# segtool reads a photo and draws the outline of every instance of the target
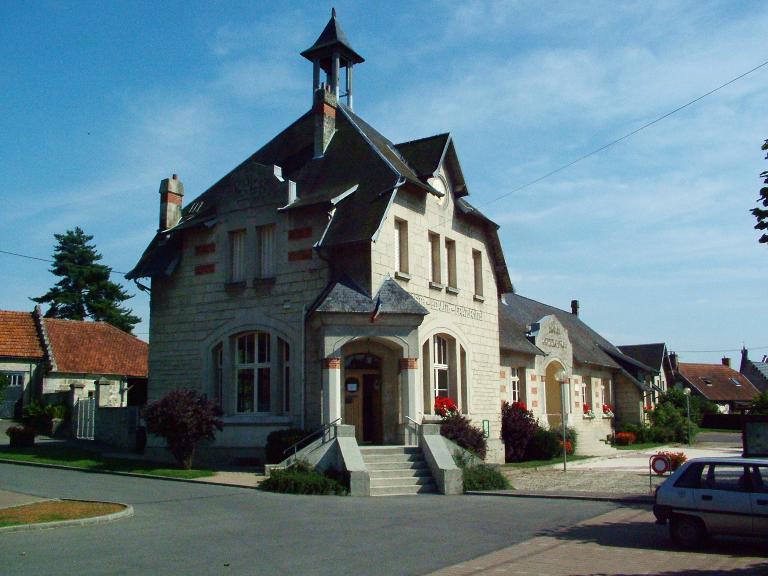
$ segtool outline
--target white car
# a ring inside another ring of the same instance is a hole
[[[752,458],[698,458],[686,462],[656,490],[654,513],[659,524],[669,523],[670,537],[678,544],[685,547],[695,546],[709,535],[721,534],[768,537],[768,460]]]

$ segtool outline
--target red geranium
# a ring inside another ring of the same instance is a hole
[[[443,417],[449,416],[458,413],[458,407],[455,401],[448,397],[436,397],[435,402],[434,409],[436,414]]]
[[[606,414],[613,413],[613,407],[609,404],[603,404],[602,408],[603,412],[603,414]]]
[[[591,411],[591,405],[587,403],[584,403],[583,406],[583,413],[586,414],[590,413]]]
[[[519,401],[512,403],[512,407],[523,411],[527,411],[527,407],[526,403],[521,401]]]

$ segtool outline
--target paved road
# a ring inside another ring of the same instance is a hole
[[[616,508],[607,503],[467,496],[455,497],[429,496],[380,498],[304,497],[262,493],[255,490],[0,464],[0,489],[17,490],[40,496],[122,501],[134,506],[135,517],[104,525],[5,534],[0,539],[3,576],[38,574],[76,575],[181,574],[272,574],[335,575],[341,573],[374,575],[423,574],[498,550]]]

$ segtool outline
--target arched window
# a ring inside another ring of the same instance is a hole
[[[232,341],[232,351],[234,378],[234,401],[226,402],[228,392],[224,383],[223,370],[214,368],[214,394],[217,388],[221,390],[222,404],[227,405],[237,414],[256,413],[289,413],[291,408],[290,396],[291,392],[290,347],[286,341],[268,332],[258,331],[236,335]],[[214,363],[218,361],[222,363],[223,354],[217,354],[218,345],[214,350]]]
[[[424,413],[433,415],[435,399],[439,397],[448,397],[453,399],[464,413],[468,413],[468,391],[466,351],[454,338],[446,334],[437,334],[424,342],[422,349],[423,380],[424,398]]]

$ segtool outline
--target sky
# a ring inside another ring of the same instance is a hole
[[[583,320],[616,345],[663,342],[685,362],[718,362],[746,345],[753,360],[768,354],[768,245],[760,245],[752,214],[768,162],[759,147],[768,136],[768,65],[629,138],[530,186],[521,187],[681,106],[768,60],[768,2],[748,2],[513,2],[183,1],[162,2],[0,2],[0,250],[49,259],[56,234],[78,226],[88,233],[119,281],[134,295],[128,304],[143,320],[134,333],[148,340],[149,299],[118,273],[131,270],[157,229],[160,180],[177,172],[185,186],[185,202],[194,198],[311,107],[311,64],[298,54],[312,44],[328,21],[332,4],[353,47],[367,60],[355,68],[355,112],[395,143],[447,132],[452,134],[473,203],[497,222],[510,274],[518,294],[565,309],[578,298]],[[45,262],[0,254],[0,310],[32,310],[31,297],[43,295],[56,281]]]

